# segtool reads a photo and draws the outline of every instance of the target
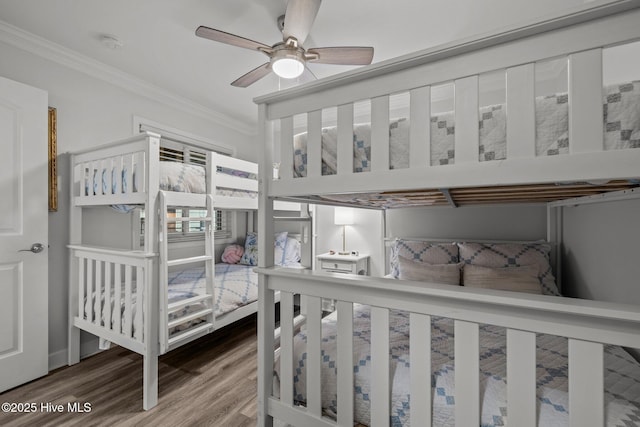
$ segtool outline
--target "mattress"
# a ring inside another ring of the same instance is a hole
[[[567,340],[561,337],[537,334],[537,369],[536,373],[538,426],[568,426],[567,361]],[[605,415],[608,426],[625,426],[640,425],[640,366],[629,354],[619,347],[606,345],[604,349],[605,375]],[[506,333],[504,328],[486,325],[480,325],[480,347],[481,427],[509,425],[506,404]],[[432,317],[432,398],[434,426],[453,426],[455,399],[453,325],[452,319]],[[410,407],[409,320],[409,313],[391,310],[390,314],[391,384],[391,426],[409,426]],[[354,353],[355,421],[370,426],[369,412],[369,401],[371,364],[370,355],[370,307],[354,304]],[[336,410],[336,312],[323,319],[322,360],[322,403],[325,414],[334,417]],[[302,405],[306,399],[306,334],[304,330],[294,337],[294,399]],[[279,393],[279,364],[276,360],[274,392]]]
[[[640,147],[640,80],[627,83],[605,86],[603,93],[604,145],[605,150],[636,148]],[[565,92],[536,98],[536,156],[547,156],[565,154],[569,152],[568,118],[568,96]],[[506,123],[507,109],[504,103],[480,107],[478,161],[502,160],[506,158]],[[431,166],[451,164],[455,163],[455,127],[454,112],[446,112],[430,117],[431,147]],[[404,117],[390,120],[389,133],[390,139],[389,148],[389,169],[409,168],[409,120]],[[370,124],[355,124],[353,135],[353,172],[365,172],[370,170],[371,148],[371,133]],[[327,127],[322,129],[322,175],[337,174],[337,127]],[[307,173],[307,133],[294,135],[294,177],[305,177]]]
[[[258,294],[258,277],[251,266],[219,263],[215,265],[215,272],[214,283],[215,291],[214,312],[216,317],[220,316],[257,300]],[[168,300],[169,304],[206,293],[206,279],[204,266],[174,271],[170,273],[168,283]],[[179,312],[170,313],[169,321],[176,319],[185,315],[199,311],[205,308],[203,302],[184,306]],[[135,334],[136,317],[138,314],[136,308],[136,297],[132,294],[132,328],[131,335]],[[197,319],[191,322],[183,324],[171,330],[170,335],[181,331],[201,322],[203,319]],[[120,306],[122,323],[121,331],[124,327],[124,291],[121,292],[122,297]],[[115,316],[114,310],[117,305],[114,301],[114,296],[112,291],[111,305],[112,309],[111,317],[113,329]],[[85,319],[89,309],[89,299],[85,299]],[[102,300],[103,314],[102,322],[104,325],[104,296]],[[95,296],[91,300],[91,304],[94,304]],[[131,289],[136,289],[134,283]]]

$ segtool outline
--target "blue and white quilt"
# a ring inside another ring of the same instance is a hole
[[[567,340],[561,337],[539,334],[537,338],[537,402],[538,426],[568,426],[567,361]],[[605,414],[608,426],[640,426],[640,366],[629,354],[619,347],[605,345]],[[481,427],[488,427],[509,425],[506,405],[506,341],[504,328],[486,325],[480,325],[480,349]],[[432,398],[434,426],[453,426],[455,401],[453,325],[452,319],[432,318]],[[409,426],[411,405],[409,400],[410,380],[409,349],[409,316],[406,312],[390,311],[391,382],[392,386],[390,426]],[[355,421],[370,426],[370,403],[369,399],[371,370],[370,349],[370,310],[368,306],[354,305],[354,351]],[[322,391],[323,409],[328,416],[336,416],[336,313],[323,318],[322,361]],[[306,334],[304,330],[294,337],[294,399],[302,405],[306,399]],[[274,392],[279,393],[279,362],[276,362]]]
[[[218,316],[227,313],[257,300],[258,294],[258,275],[253,271],[254,267],[245,265],[220,263],[215,265],[214,285],[215,303],[214,314]],[[206,279],[204,266],[176,271],[169,274],[168,299],[170,303],[206,293]],[[185,310],[192,309],[186,306]]]
[[[626,83],[607,85],[603,91],[603,124],[604,128],[603,145],[605,150],[636,148],[640,148],[640,80]],[[547,156],[569,153],[568,108],[569,99],[566,92],[536,97],[536,156]],[[501,160],[507,158],[506,135],[507,109],[504,103],[479,107],[479,140],[478,155],[479,161]],[[455,113],[450,111],[436,114],[430,118],[430,157],[432,166],[455,164]],[[409,121],[406,117],[389,120],[389,169],[400,169],[409,167]],[[366,124],[354,124],[353,137],[353,172],[368,172],[371,167],[371,126]],[[322,175],[337,174],[337,126],[322,128],[321,141]],[[294,177],[303,177],[307,176],[307,133],[301,133],[294,136]]]

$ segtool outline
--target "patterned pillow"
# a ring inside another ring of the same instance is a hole
[[[245,241],[244,253],[239,263],[244,265],[257,266],[258,264],[258,237],[257,232],[248,232]],[[284,250],[288,233],[286,232],[275,233],[274,252],[274,264],[281,265],[277,263],[282,261],[284,258]]]
[[[459,260],[458,247],[453,243],[433,243],[424,241],[414,240],[396,239],[391,247],[390,266],[390,274],[395,278],[399,278],[398,256],[402,256],[409,259],[430,264],[456,264]]]
[[[460,271],[463,265],[462,263],[448,264],[431,264],[410,259],[402,256],[398,256],[399,275],[399,279],[429,282],[451,285],[460,285]]]
[[[534,265],[538,267],[537,275],[541,285],[543,294],[561,296],[556,286],[549,261],[550,246],[545,243],[529,243],[525,244],[509,243],[490,244],[474,243],[458,243],[460,260],[466,264],[480,265],[486,267],[518,267]]]
[[[538,278],[538,265],[533,265],[518,267],[487,267],[470,264],[466,264],[463,269],[463,285],[467,287],[504,290],[537,294],[542,294],[541,284]]]

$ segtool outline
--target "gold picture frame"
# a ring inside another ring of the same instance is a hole
[[[48,109],[48,171],[49,193],[49,212],[56,212],[58,208],[57,174],[57,119],[56,108],[50,107]]]

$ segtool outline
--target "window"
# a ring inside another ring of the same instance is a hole
[[[157,123],[145,118],[134,116],[134,132],[150,131],[162,135],[162,143],[160,149],[160,160],[187,163],[206,166],[207,151],[212,150],[222,154],[233,155],[234,151],[231,147],[185,131],[169,127],[163,124]],[[206,217],[206,210],[181,208],[169,208],[169,213],[177,217],[188,218],[190,220],[169,223],[168,242],[192,241],[203,239],[207,222],[196,219]],[[212,224],[214,228],[214,238],[217,240],[233,238],[233,223],[235,216],[231,211],[216,210],[214,220]],[[143,240],[145,212],[140,211],[140,242]]]

